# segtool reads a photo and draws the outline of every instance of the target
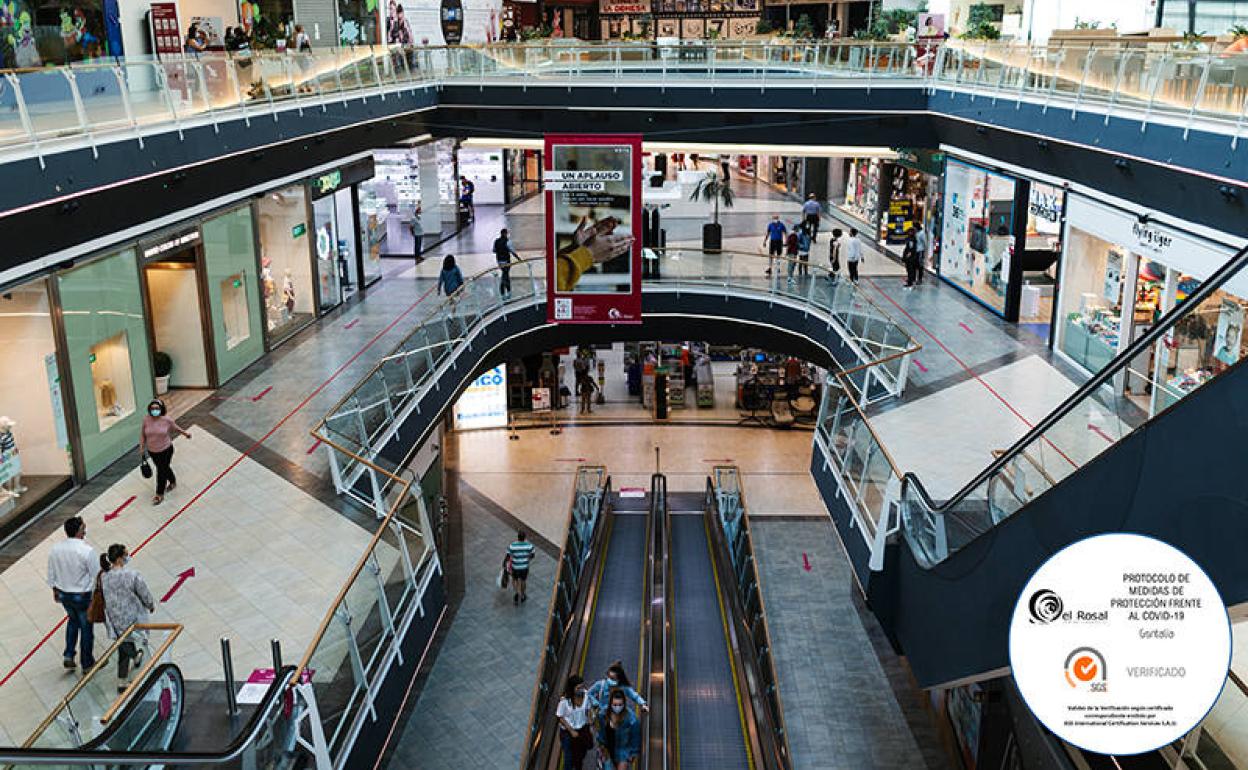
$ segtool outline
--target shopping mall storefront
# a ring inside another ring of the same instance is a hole
[[[1053,321],[1053,299],[1059,289],[1058,273],[1062,255],[1061,222],[1067,194],[1062,187],[994,169],[990,169],[953,157],[946,158],[941,205],[940,235],[933,261],[941,278],[1005,320],[1025,325],[1042,339],[1048,339]]]
[[[1237,240],[1228,235],[1204,232],[1186,223],[1155,220],[1145,212],[1121,209],[1079,194],[1071,194],[1066,209],[1066,242],[1059,294],[1055,349],[1065,358],[1091,373],[1097,371],[1177,305],[1235,253]],[[1114,385],[1150,415],[1157,413],[1240,359],[1248,349],[1243,332],[1248,296],[1248,282],[1234,278],[1230,284],[1187,316],[1165,340],[1130,364],[1129,372]]]
[[[456,142],[452,138],[406,147],[377,150],[373,154],[375,172],[372,178],[359,184],[359,203],[362,232],[367,233],[367,250],[378,257],[413,258],[416,245],[412,229],[413,220],[419,215],[422,252],[457,233],[461,224],[457,209],[459,175],[456,162]]]

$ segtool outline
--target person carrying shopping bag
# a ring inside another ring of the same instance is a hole
[[[176,477],[171,466],[173,454],[173,437],[175,433],[189,439],[191,435],[180,427],[173,419],[167,416],[167,409],[162,400],[154,399],[148,404],[148,414],[143,417],[139,444],[142,458],[150,457],[156,468],[156,492],[152,501],[153,505],[158,505],[163,501],[164,493],[176,489]]]

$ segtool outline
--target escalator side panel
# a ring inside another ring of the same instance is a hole
[[[635,676],[639,666],[639,651],[643,604],[644,576],[646,561],[647,516],[615,512],[612,516],[612,529],[607,545],[606,559],[582,668],[582,676],[591,683],[602,677],[608,665],[617,660],[623,660],[626,671]]]
[[[751,767],[744,737],[742,708],[727,645],[722,604],[715,578],[704,516],[679,514],[670,516],[673,584],[672,590],[676,657],[676,677],[672,683],[676,689],[678,708],[676,724],[680,769],[685,770],[745,768]]]

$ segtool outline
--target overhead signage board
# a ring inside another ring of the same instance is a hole
[[[634,236],[641,221],[641,135],[549,135],[545,137],[544,193],[546,197],[547,250],[547,274],[556,278],[547,282],[549,323],[632,324],[641,323],[641,240]]]

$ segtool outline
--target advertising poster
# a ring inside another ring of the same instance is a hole
[[[547,238],[547,319],[557,323],[641,323],[641,241],[634,236],[641,221],[641,191],[640,187],[641,137],[637,135],[546,135],[544,152]]]
[[[1244,318],[1244,309],[1239,303],[1228,299],[1224,299],[1220,308],[1215,339],[1214,355],[1220,361],[1228,366],[1236,363],[1240,357],[1241,341]]]
[[[912,202],[907,199],[894,199],[889,202],[887,221],[887,243],[896,244],[904,243],[908,234],[912,228],[913,208]]]
[[[504,365],[499,365],[476,378],[457,399],[454,406],[454,419],[456,430],[505,427],[508,419],[506,374]]]
[[[154,51],[159,56],[172,55],[176,56],[182,54],[182,35],[179,24],[176,3],[151,3],[149,17]]]

